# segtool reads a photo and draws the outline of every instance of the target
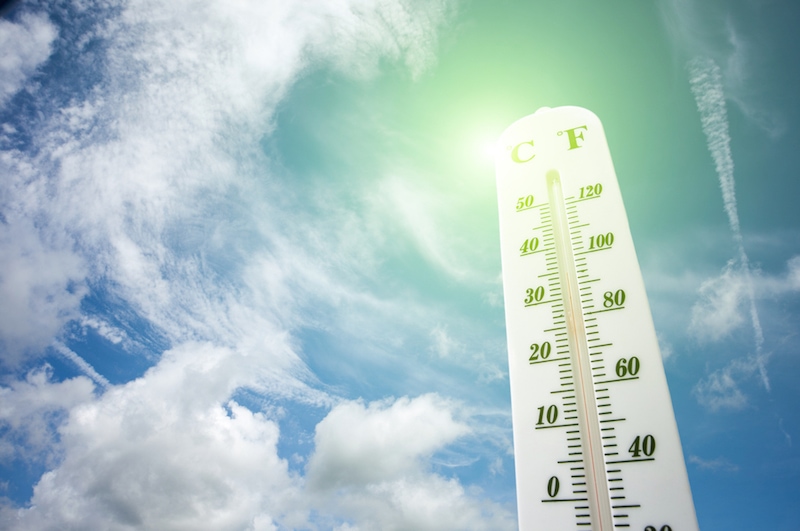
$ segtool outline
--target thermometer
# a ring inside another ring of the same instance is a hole
[[[653,322],[622,199],[602,125],[594,113],[576,106],[541,110],[512,124],[499,139],[496,165],[515,456],[519,524],[521,531],[550,531],[573,530],[698,531],[698,527],[679,438]]]

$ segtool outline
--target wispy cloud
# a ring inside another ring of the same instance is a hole
[[[725,100],[719,68],[713,60],[700,57],[689,62],[690,83],[700,115],[709,150],[714,161],[722,192],[724,206],[738,253],[738,262],[743,275],[742,287],[749,309],[750,322],[753,330],[755,351],[753,355],[753,359],[758,369],[762,385],[769,391],[770,385],[766,369],[767,356],[763,352],[764,338],[754,292],[750,263],[745,249],[739,220],[735,193],[734,166],[730,146],[730,138]],[[736,300],[727,302],[735,304]]]
[[[699,289],[700,300],[696,302],[692,308],[689,330],[700,342],[712,342],[721,340],[742,325],[744,318],[741,311],[742,304],[746,296],[744,276],[740,272],[734,261],[729,261],[721,275],[703,282]]]
[[[697,0],[660,0],[659,4],[662,20],[674,46],[677,59],[682,62],[685,57],[706,57],[719,65],[721,74],[725,80],[727,97],[754,124],[775,138],[784,134],[788,127],[782,113],[768,104],[763,88],[770,83],[764,83],[763,76],[770,75],[771,66],[769,58],[780,56],[764,45],[764,39],[750,37],[747,32],[748,21],[734,16],[734,9],[727,6],[725,2],[705,2]],[[750,3],[749,12],[757,19],[766,14],[763,6]]]
[[[688,461],[700,469],[705,470],[721,472],[738,472],[739,467],[722,457],[709,460],[701,458],[695,455],[690,455]]]
[[[700,404],[712,411],[718,411],[724,409],[730,409],[737,410],[748,406],[748,397],[742,390],[742,383],[759,373],[760,368],[754,357],[742,357],[733,359],[724,367],[716,370],[695,385],[693,393]]]
[[[83,373],[90,378],[104,390],[108,388],[111,384],[106,378],[101,375],[87,362],[64,344],[58,341],[54,341],[52,345],[55,350],[61,355],[76,366]]]

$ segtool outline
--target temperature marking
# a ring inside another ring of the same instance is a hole
[[[497,159],[497,180],[515,456],[520,530],[572,531],[577,528],[604,531],[616,529],[655,530],[654,523],[669,522],[662,531],[694,531],[698,529],[678,434],[648,303],[618,185],[600,121],[592,113],[574,106],[538,112],[511,125],[502,136],[499,145],[510,146]]]
[[[563,287],[565,311],[570,325],[567,329],[570,347],[572,366],[577,370],[576,392],[579,423],[584,444],[584,462],[588,485],[588,498],[592,529],[609,530],[613,527],[610,502],[604,491],[607,480],[603,461],[599,454],[601,445],[598,419],[596,414],[597,406],[592,388],[591,371],[588,355],[588,345],[582,312],[577,310],[581,305],[575,268],[575,263],[568,236],[569,227],[565,210],[560,177],[558,171],[550,170],[546,175],[550,209],[554,216],[554,230],[561,283]]]

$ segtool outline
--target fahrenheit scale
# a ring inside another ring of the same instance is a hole
[[[697,523],[681,447],[652,318],[622,199],[602,125],[594,113],[578,107],[543,109],[512,124],[499,139],[496,165],[515,453],[519,523],[521,531],[552,531],[573,530],[698,531]]]

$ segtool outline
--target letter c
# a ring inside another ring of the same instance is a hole
[[[535,154],[531,154],[529,158],[525,159],[524,160],[520,158],[519,153],[520,147],[524,145],[530,145],[532,148],[534,145],[534,140],[529,140],[531,141],[522,142],[513,147],[511,153],[511,157],[514,162],[519,163],[523,163],[527,162],[531,160],[535,157]]]

